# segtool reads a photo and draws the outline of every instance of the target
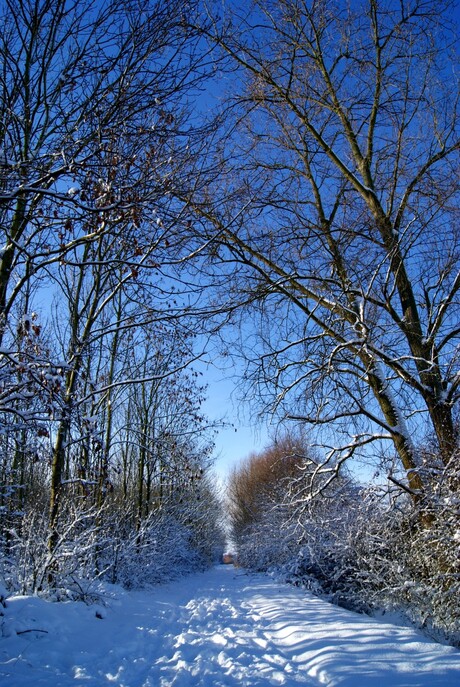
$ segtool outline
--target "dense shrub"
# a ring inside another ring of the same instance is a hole
[[[446,640],[455,645],[460,645],[460,543],[458,533],[458,504],[441,507],[429,528],[420,524],[419,514],[408,501],[396,509],[393,504],[383,507],[381,496],[373,489],[361,491],[353,504],[347,502],[346,519],[322,518],[302,522],[303,534],[296,553],[284,567],[283,571],[287,580],[323,595],[333,602],[356,611],[371,613],[396,613],[438,640]]]
[[[66,499],[61,508],[62,525],[59,538],[51,553],[48,544],[48,511],[32,506],[17,517],[7,530],[3,530],[0,560],[0,582],[11,592],[26,594],[43,593],[56,598],[90,598],[97,581],[117,583],[129,588],[138,588],[166,581],[198,569],[203,569],[218,560],[224,548],[224,534],[220,523],[219,502],[204,479],[188,493],[184,490],[176,501],[172,496],[161,506],[154,508],[139,521],[133,500],[122,501],[116,493],[107,498],[102,506],[85,506],[85,500]]]
[[[397,614],[438,640],[446,640],[460,647],[460,502],[452,475],[434,475],[430,498],[417,506],[400,487],[384,485],[359,489],[345,474],[327,483],[324,489],[312,490],[312,461],[305,456],[290,473],[270,472],[269,451],[260,456],[251,456],[232,477],[229,492],[232,497],[230,513],[234,526],[233,531],[240,565],[259,571],[277,570],[290,583],[303,586],[337,604],[360,612]]]

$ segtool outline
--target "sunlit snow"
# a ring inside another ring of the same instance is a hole
[[[25,597],[10,599],[3,620],[3,636],[0,640],[0,684],[4,687],[57,687],[82,686],[155,687],[218,686],[260,687],[269,685],[351,687],[457,687],[460,683],[460,651],[432,642],[414,630],[382,622],[341,609],[298,589],[281,584],[266,576],[249,574],[229,566],[219,566],[212,570],[143,592],[127,592],[117,589],[112,590],[103,607],[73,602],[54,604],[35,598]]]

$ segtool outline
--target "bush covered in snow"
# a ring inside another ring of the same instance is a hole
[[[247,510],[244,527],[240,526],[240,518],[234,518],[234,533],[240,564],[254,570],[275,570],[292,584],[305,587],[339,605],[359,612],[374,613],[397,613],[438,640],[446,640],[460,647],[460,538],[458,526],[460,519],[460,501],[451,487],[452,480],[436,480],[430,500],[416,507],[401,489],[389,490],[388,486],[359,488],[349,479],[339,477],[313,498],[308,497],[311,491],[304,465],[304,474],[292,475],[289,484],[283,483],[283,501],[276,505],[276,494],[280,497],[280,490],[272,489],[273,500],[270,504],[265,491],[264,506]],[[230,487],[230,493],[239,483],[239,495],[250,493],[236,480]],[[238,476],[249,481],[250,469]],[[257,502],[256,490],[251,495],[252,504]]]
[[[0,579],[11,592],[26,594],[43,593],[57,599],[67,598],[91,600],[93,587],[97,580],[103,580],[130,588],[140,588],[166,581],[190,572],[203,569],[218,560],[224,546],[224,535],[219,523],[220,513],[217,499],[203,478],[199,490],[195,487],[192,494],[181,493],[180,503],[174,501],[172,497],[139,519],[132,500],[125,503],[114,494],[100,507],[68,498],[60,509],[63,523],[59,536],[51,552],[48,541],[48,511],[31,507],[10,521],[10,526],[4,531],[0,559]]]

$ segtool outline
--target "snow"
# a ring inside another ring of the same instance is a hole
[[[148,591],[128,592],[112,587],[104,605],[86,605],[81,602],[50,603],[35,597],[10,598],[3,620],[3,636],[0,640],[0,684],[4,687],[78,687],[82,686],[155,687],[217,686],[260,687],[270,685],[348,687],[456,687],[460,684],[460,652],[454,648],[435,643],[414,630],[356,614],[336,607],[299,589],[279,583],[267,576],[248,574],[231,566],[219,566],[211,570]]]

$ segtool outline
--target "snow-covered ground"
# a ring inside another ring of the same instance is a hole
[[[125,592],[118,590],[104,608],[73,602],[54,604],[35,598],[10,598],[3,620],[3,636],[0,640],[0,686],[5,687],[53,687],[104,686],[133,687],[238,686],[299,685],[341,687],[458,687],[460,683],[460,651],[430,641],[411,629],[381,622],[337,608],[300,590],[280,584],[264,575],[249,575],[230,566],[220,566],[215,569],[162,586],[148,592]]]

